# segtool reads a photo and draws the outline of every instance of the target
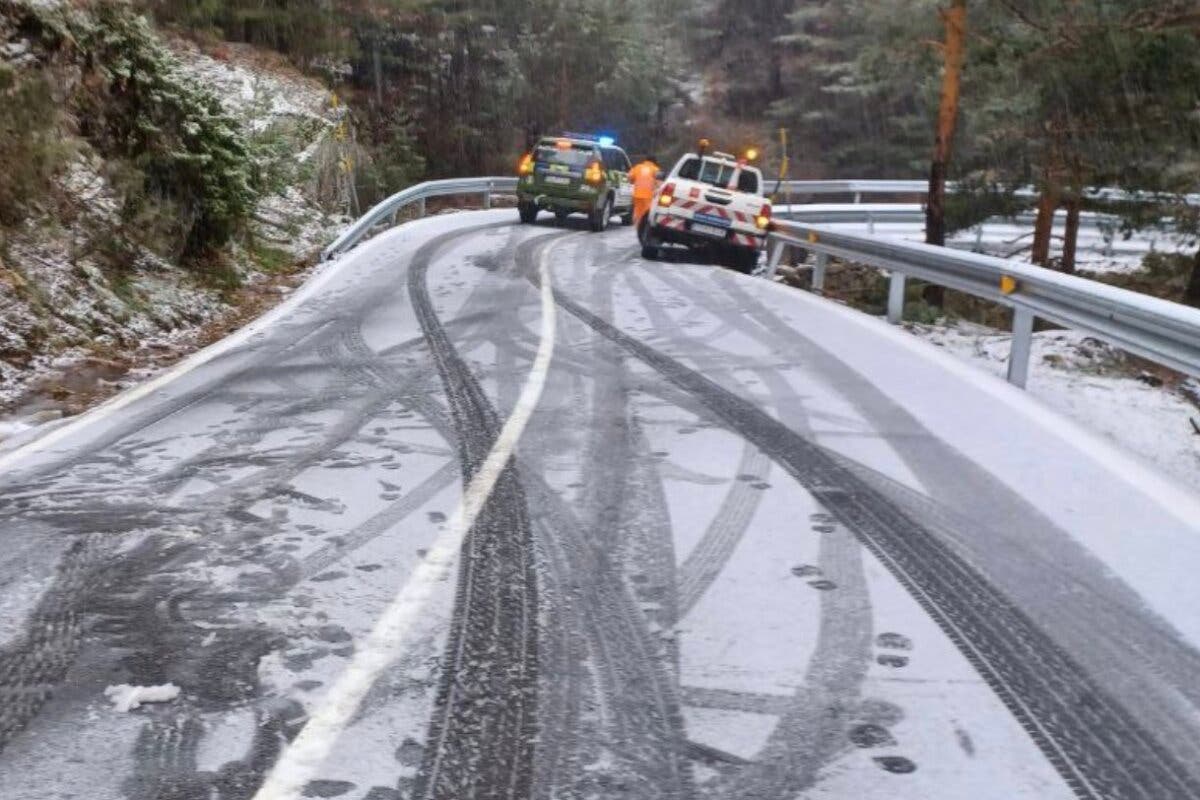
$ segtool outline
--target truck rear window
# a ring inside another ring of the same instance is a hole
[[[681,179],[697,181],[725,189],[731,188],[730,185],[739,169],[736,165],[723,161],[706,158],[693,157],[686,160],[679,168],[678,175]],[[757,173],[750,170],[741,170],[735,187],[738,191],[757,194],[759,190],[759,182]]]

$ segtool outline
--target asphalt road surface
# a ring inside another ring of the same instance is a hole
[[[328,267],[271,317],[152,384],[0,461],[0,790],[2,800],[140,800],[576,798],[792,800],[796,798],[1200,798],[1200,501],[1020,394],[875,320],[818,298],[699,263],[645,263],[629,228],[594,236],[578,226],[516,226],[513,210],[443,216],[390,231]],[[177,685],[175,698],[120,712],[105,689]]]

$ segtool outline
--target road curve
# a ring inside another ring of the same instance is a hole
[[[6,458],[0,481],[0,785],[7,800],[89,796],[98,800],[250,800],[331,688],[361,658],[374,624],[418,571],[494,446],[543,345],[539,266],[552,276],[558,339],[540,402],[464,539],[454,576],[429,593],[398,657],[381,670],[299,795],[372,800],[475,798],[1027,798],[1200,799],[1200,583],[1200,501],[1013,390],[874,320],[814,297],[698,263],[645,263],[628,228],[591,236],[575,226],[516,226],[511,210],[450,215],[399,227],[328,266],[278,312],[156,382]],[[110,685],[179,685],[178,699],[119,713],[104,696]]]

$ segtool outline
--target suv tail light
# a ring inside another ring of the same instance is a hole
[[[518,167],[518,176],[527,176],[532,174],[534,170],[534,160],[532,154],[525,154],[521,160]]]
[[[659,197],[659,205],[663,207],[668,207],[673,205],[676,186],[674,183],[669,183],[664,186]]]
[[[756,218],[757,227],[762,230],[767,230],[770,225],[772,217],[772,207],[770,203],[766,203],[761,209]]]
[[[585,181],[591,184],[600,184],[604,179],[601,162],[597,161],[593,161],[588,166],[584,174]]]

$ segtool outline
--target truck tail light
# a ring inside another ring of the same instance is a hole
[[[663,207],[670,207],[674,202],[674,198],[676,187],[674,183],[669,183],[663,188],[658,201],[659,205]]]
[[[518,167],[518,176],[527,176],[532,174],[534,170],[534,160],[532,154],[525,154],[521,160]]]
[[[586,181],[591,184],[600,184],[603,180],[602,164],[598,161],[593,161],[586,169],[584,177]]]
[[[772,206],[767,202],[761,209],[756,218],[757,227],[762,230],[768,229],[770,225],[772,217]]]

